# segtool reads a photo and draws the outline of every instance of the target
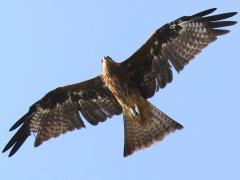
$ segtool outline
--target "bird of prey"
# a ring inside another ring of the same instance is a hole
[[[11,127],[10,131],[14,130],[19,127],[19,129],[4,148],[3,152],[10,150],[9,156],[14,155],[24,142],[32,133],[36,135],[34,146],[36,147],[51,138],[75,129],[80,129],[86,127],[79,113],[92,125],[96,125],[115,115],[123,113],[124,125],[124,157],[132,154],[137,150],[150,146],[155,142],[163,139],[167,134],[183,128],[181,124],[175,121],[151,104],[147,99],[153,96],[158,90],[163,88],[172,81],[172,66],[178,73],[204,48],[210,43],[216,40],[218,36],[226,34],[230,30],[222,29],[222,27],[234,25],[236,21],[223,21],[237,14],[236,12],[231,12],[215,15],[207,16],[216,10],[216,8],[212,8],[198,13],[191,16],[184,16],[157,29],[151,37],[131,56],[126,60],[120,63],[116,62],[108,56],[102,58],[103,73],[96,77],[86,81],[75,84],[57,88],[49,92],[45,96],[30,107],[28,112]]]

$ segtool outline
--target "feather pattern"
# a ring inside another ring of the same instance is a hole
[[[11,131],[21,126],[16,133],[5,147],[3,151],[4,152],[11,149],[9,156],[12,156],[20,147],[29,135],[31,135],[31,132],[36,134],[34,146],[37,147],[45,141],[53,137],[58,137],[59,135],[75,129],[79,129],[85,127],[84,123],[80,116],[79,111],[90,124],[96,125],[100,122],[102,122],[114,115],[122,114],[122,109],[115,98],[98,76],[97,77],[87,81],[72,85],[58,88],[48,93],[40,100],[31,106],[28,113],[16,122],[10,129]]]
[[[216,7],[190,16],[184,16],[170,23],[166,24],[160,28],[148,39],[146,43],[129,58],[121,64],[125,67],[129,69],[130,75],[133,80],[139,88],[142,95],[146,98],[152,97],[159,88],[163,88],[172,81],[172,73],[171,66],[173,66],[176,71],[179,72],[204,48],[217,39],[217,36],[223,35],[229,32],[229,30],[219,29],[218,28],[229,26],[236,24],[236,21],[220,21],[234,16],[236,12],[225,13],[211,16],[206,16],[215,11]]]

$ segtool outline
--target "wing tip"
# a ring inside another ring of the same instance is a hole
[[[224,18],[229,18],[234,16],[239,13],[237,12],[227,12],[229,13],[225,13],[221,14],[226,17]]]
[[[191,16],[194,17],[202,17],[212,13],[218,9],[216,8],[211,8],[200,12],[193,15]]]
[[[229,33],[230,31],[231,30],[221,29],[213,29],[213,33],[217,34],[215,35],[217,36],[221,36]]]
[[[6,145],[2,151],[2,153],[5,153],[9,148],[8,149]]]
[[[231,18],[233,16],[239,13],[235,11],[233,12],[226,13],[230,15]]]
[[[12,157],[16,152],[16,151],[11,150],[8,156],[8,157]]]
[[[31,115],[30,110],[29,112],[22,116],[17,122],[13,124],[11,128],[10,127],[9,131],[13,131],[14,130],[20,126],[31,117]]]
[[[19,127],[20,123],[18,126],[17,121],[9,130],[9,131],[13,131],[14,130],[18,127]]]
[[[19,127],[23,122],[22,118],[20,119],[14,124],[12,126],[9,130],[10,131],[12,131]]]
[[[9,154],[8,156],[10,157],[14,155],[22,145],[28,137],[29,135],[30,137],[30,130],[28,126],[28,124],[24,123],[21,127],[10,140],[7,144],[2,151],[2,153],[4,153],[10,149],[11,149]]]
[[[208,22],[219,22],[217,21],[221,22],[221,20],[227,19],[232,17],[238,13],[236,12],[226,12],[228,13],[224,13],[210,16],[203,17],[202,16],[201,21]]]

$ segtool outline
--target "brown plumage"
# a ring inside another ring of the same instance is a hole
[[[43,142],[66,132],[85,127],[84,123],[80,116],[79,111],[87,121],[93,125],[96,125],[115,115],[120,115],[123,111],[125,136],[124,147],[124,156],[130,155],[137,150],[150,146],[155,141],[161,140],[168,134],[184,127],[159,110],[146,100],[154,95],[160,88],[164,88],[166,84],[172,82],[172,74],[171,65],[178,72],[182,70],[186,64],[198,54],[205,47],[219,36],[227,33],[230,31],[218,28],[234,25],[236,21],[221,21],[227,18],[234,16],[236,12],[227,13],[211,16],[206,16],[217,9],[213,8],[196,14],[191,16],[184,16],[170,23],[166,24],[160,28],[148,39],[146,43],[129,58],[121,63],[116,63],[109,57],[103,57],[103,74],[92,79],[80,83],[58,88],[50,92],[30,107],[29,111],[10,128],[11,131],[21,126],[2,151],[4,152],[11,149],[9,156],[11,156],[17,151],[32,132],[36,134],[36,138],[34,146],[39,146]]]

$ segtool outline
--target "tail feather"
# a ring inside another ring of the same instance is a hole
[[[159,141],[163,139],[168,134],[175,131],[175,130],[179,130],[183,128],[183,126],[166,115],[144,99],[142,99],[140,104],[139,102],[138,105],[140,112],[139,117],[138,117],[126,109],[124,111],[124,128],[125,132],[124,153],[124,157],[125,157],[140,149],[142,149],[151,146],[155,141]]]

